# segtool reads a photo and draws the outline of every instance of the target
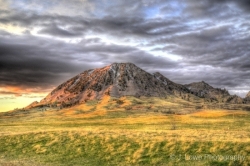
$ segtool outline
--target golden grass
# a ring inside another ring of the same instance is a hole
[[[208,110],[202,110],[204,111],[196,112],[191,114],[192,116],[201,117],[210,117],[214,118],[219,117],[231,115],[246,115],[249,113],[245,111],[237,111],[221,110],[212,110],[214,111]]]
[[[240,161],[239,165],[247,165],[250,161],[248,154],[250,153],[250,116],[249,112],[242,111],[222,110],[208,110],[194,111],[190,114],[167,114],[161,111],[169,108],[174,109],[184,109],[188,102],[180,100],[181,104],[176,102],[176,99],[170,98],[166,100],[157,98],[143,99],[139,99],[131,97],[125,97],[118,99],[124,102],[120,104],[106,95],[104,99],[96,104],[84,104],[60,110],[51,110],[44,112],[34,112],[27,115],[8,117],[1,116],[0,121],[0,142],[2,145],[0,149],[0,165],[16,163],[14,161],[19,161],[19,165],[29,165],[29,162],[22,162],[30,156],[33,165],[39,165],[40,161],[45,165],[82,165],[82,159],[86,160],[85,165],[126,165],[209,165],[215,165],[212,161],[202,161],[198,163],[193,161],[179,160],[169,160],[170,154],[206,154],[204,153],[225,155],[232,154],[240,154],[248,157],[244,161]],[[228,161],[223,164],[233,165],[233,161]],[[222,161],[218,161],[217,165],[223,163]],[[129,106],[131,110],[124,109]],[[111,106],[115,110],[109,110]],[[6,156],[2,160],[1,156]],[[96,163],[92,158],[98,161]]]

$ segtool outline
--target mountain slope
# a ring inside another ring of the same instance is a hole
[[[244,101],[244,103],[249,104],[250,102],[250,90],[244,99],[243,103]]]
[[[185,100],[191,101],[195,98],[195,94],[194,96],[189,89],[183,85],[179,84],[176,83],[170,80],[158,72],[157,72],[153,74],[154,76],[154,77],[163,82],[174,95],[181,98]]]
[[[236,95],[230,95],[228,91],[225,89],[215,88],[203,81],[201,82],[196,82],[189,84],[185,85],[191,92],[192,93],[197,96],[203,98],[208,99],[206,100],[214,101],[222,103],[240,104],[243,103],[243,99]]]
[[[43,99],[39,102],[35,102],[25,108],[30,108],[43,105],[50,106],[70,107],[71,106],[87,102],[88,100],[101,99],[106,95],[112,97],[118,98],[124,96],[131,96],[138,97],[142,96],[151,97],[165,97],[170,96],[182,99],[195,103],[210,102],[235,104],[250,103],[250,95],[243,100],[243,99],[235,95],[230,95],[227,90],[223,89],[215,88],[204,82],[197,82],[185,85],[178,84],[170,80],[158,72],[151,74],[131,63],[113,63],[113,64],[100,68],[87,70],[83,72],[63,83],[56,88]]]
[[[53,104],[51,103],[60,104],[73,105],[86,102],[87,100],[96,99],[101,99],[105,95],[110,95],[111,97],[132,96],[149,96],[162,97],[173,94],[170,88],[162,81],[158,79],[153,75],[141,69],[135,65],[131,63],[114,63],[110,65],[102,68],[93,70],[93,69],[85,71],[60,85],[50,93],[47,97],[42,100],[39,104]]]

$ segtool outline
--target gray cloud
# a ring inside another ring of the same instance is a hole
[[[53,24],[51,25],[50,25],[47,27],[39,31],[40,34],[47,34],[55,36],[64,37],[73,37],[80,36],[83,34],[79,32],[78,33],[74,33],[72,30],[71,32],[68,30],[61,28],[54,24]]]
[[[231,0],[206,0],[202,1],[196,0],[175,0],[165,1],[161,0],[141,1],[117,1],[112,4],[107,1],[86,1],[75,0],[71,2],[67,1],[56,1],[52,4],[48,1],[32,1],[32,5],[42,6],[40,10],[33,9],[29,6],[15,10],[18,6],[10,0],[7,2],[13,6],[0,11],[0,25],[9,25],[24,28],[23,32],[20,36],[12,34],[11,30],[4,28],[0,29],[0,85],[18,85],[38,87],[50,87],[54,86],[86,69],[100,67],[115,62],[131,62],[150,72],[159,71],[174,81],[181,83],[187,83],[204,80],[215,87],[224,87],[234,90],[240,89],[240,87],[250,88],[249,81],[250,62],[249,58],[250,50],[250,37],[249,33],[250,27],[249,21],[250,17],[250,2],[246,0],[235,1]],[[177,60],[171,60],[172,55],[181,57]],[[62,11],[69,5],[73,10]],[[80,11],[88,7],[87,12]],[[86,5],[82,6],[84,1]]]
[[[162,58],[155,58],[151,55],[132,47],[119,45],[106,45],[100,42],[100,39],[96,38],[83,40],[77,44],[72,44],[51,40],[42,40],[35,37],[28,37],[16,38],[12,36],[10,40],[6,38],[5,42],[0,42],[0,76],[0,86],[10,85],[14,86],[50,88],[81,72],[90,68],[102,67],[103,65],[107,65],[114,62],[133,62],[142,66],[152,66],[158,64],[164,64],[173,65],[172,61]],[[21,44],[24,40],[33,41]],[[95,45],[88,45],[92,42]]]
[[[20,96],[20,94],[19,93],[9,92],[4,91],[0,91],[0,94],[3,95],[9,95]],[[2,97],[4,98],[1,97],[0,99],[14,99],[14,97]]]

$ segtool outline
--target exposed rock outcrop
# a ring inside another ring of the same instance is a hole
[[[235,95],[230,95],[227,90],[224,89],[214,88],[203,81],[184,85],[178,84],[170,80],[158,72],[151,74],[131,63],[114,63],[110,65],[102,68],[87,70],[81,73],[58,86],[40,102],[35,102],[29,105],[27,108],[46,105],[47,106],[54,106],[58,107],[71,106],[82,103],[84,103],[89,100],[98,99],[102,99],[103,95],[108,95],[112,97],[133,96],[138,97],[142,96],[155,97],[161,97],[174,96],[188,101],[192,101],[201,98],[205,98],[205,101],[213,102],[213,101],[221,103],[237,103],[250,102],[250,92],[244,100]]]
[[[243,103],[243,99],[236,95],[230,95],[228,91],[225,89],[215,88],[203,81],[201,82],[197,82],[185,85],[191,92],[193,94],[199,97],[204,98],[205,98],[211,101],[215,101],[220,103],[224,103],[239,104]]]
[[[194,96],[192,95],[190,90],[186,87],[184,85],[178,84],[170,80],[158,72],[157,72],[153,74],[155,77],[156,78],[164,83],[172,93],[176,96],[186,100],[190,101],[190,98]]]
[[[43,99],[40,103],[44,104],[59,103],[66,105],[72,105],[85,102],[86,100],[97,99],[101,99],[105,95],[109,95],[113,97],[130,96],[152,96],[163,97],[167,95],[173,95],[170,86],[167,86],[164,82],[157,78],[153,75],[141,69],[135,65],[131,63],[114,63],[110,65],[102,68],[88,70],[72,78],[64,83],[60,85],[50,93],[47,97]]]
[[[244,103],[249,104],[250,104],[250,91],[249,91],[243,101]]]

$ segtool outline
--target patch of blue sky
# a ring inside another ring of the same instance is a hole
[[[44,13],[46,12],[55,6],[60,2],[56,0],[51,1],[47,1],[33,0],[17,0],[19,1],[12,0],[10,4],[10,7],[16,9],[14,10],[25,11],[31,11],[37,13]]]
[[[171,18],[178,17],[182,17],[183,15],[184,10],[186,6],[185,3],[182,3],[178,1],[170,1],[164,6],[167,7],[168,10],[164,11],[166,12],[163,12],[162,16],[164,17]]]
[[[106,16],[107,16],[106,9],[113,4],[117,4],[115,1],[111,3],[106,3],[109,1],[107,0],[77,0],[75,1],[79,2],[74,5],[71,6],[74,6],[75,10],[72,14],[71,12],[70,15],[77,15],[91,17],[98,18],[102,18]]]
[[[147,18],[154,18],[158,16],[160,12],[160,10],[158,6],[146,6],[144,10],[145,16]]]
[[[148,18],[169,18],[182,17],[183,13],[184,10],[186,5],[185,4],[178,1],[167,1],[166,3],[156,4],[151,4],[146,6],[145,5],[143,11],[144,9],[145,17]],[[164,11],[161,10],[164,8],[166,8],[166,10]]]

